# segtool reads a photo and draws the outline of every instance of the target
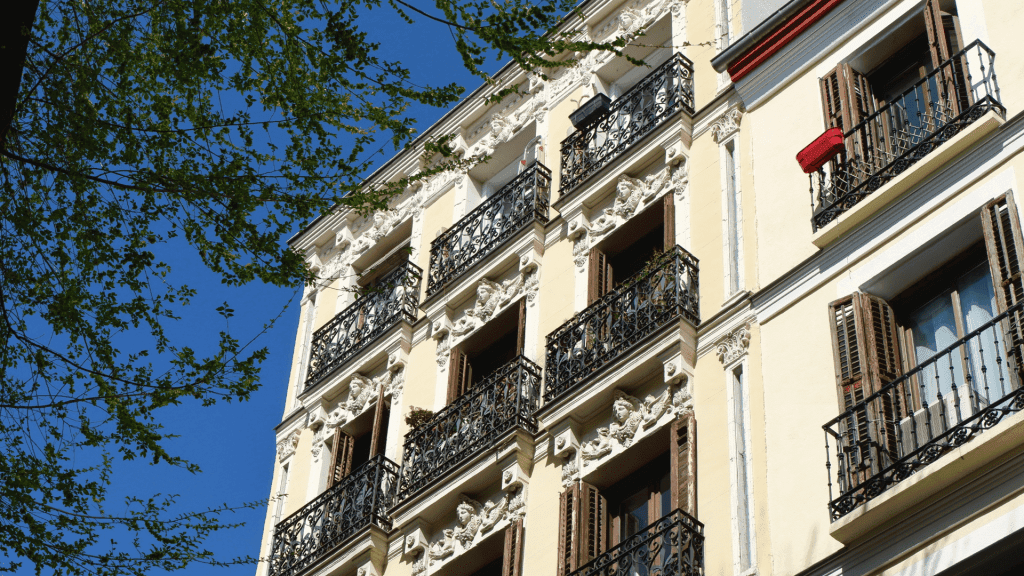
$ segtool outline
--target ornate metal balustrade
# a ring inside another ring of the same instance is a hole
[[[583,381],[669,323],[682,318],[699,326],[698,262],[695,257],[677,245],[671,250],[655,257],[638,273],[548,335],[546,345],[546,383],[544,399],[549,402],[580,385]]]
[[[410,322],[415,322],[421,277],[421,269],[415,265],[407,262],[387,274],[372,288],[313,334],[305,390],[310,389],[380,336],[400,320],[405,319]]]
[[[846,150],[810,176],[811,182],[812,230],[817,231],[953,137],[990,110],[1005,111],[999,100],[999,90],[993,65],[995,53],[980,41],[976,41],[938,67],[915,85],[845,133]]]
[[[427,290],[427,296],[433,296],[447,284],[481,261],[530,223],[535,222],[547,223],[548,215],[551,174],[549,168],[536,161],[510,182],[460,220],[431,243],[431,254]]]
[[[1024,343],[1007,349],[1006,329],[1018,330],[1024,303],[1019,303],[920,364],[824,425],[826,444],[826,467],[828,471],[831,519],[835,521],[936,460],[951,449],[964,444],[998,423],[1004,416],[1024,410],[1024,389],[1019,388],[1021,361],[1024,356]],[[837,465],[833,473],[831,458],[833,444]],[[840,494],[833,499],[833,478]]]
[[[572,573],[571,576],[624,576],[647,575],[700,576],[704,575],[704,539],[703,524],[679,509],[653,523]]]
[[[685,111],[692,115],[694,111],[693,76],[693,63],[681,54],[674,54],[668,61],[659,66],[628,91],[612,103],[609,115],[585,128],[571,134],[561,144],[560,196],[564,197],[585,180],[617,157],[679,111]]]
[[[519,356],[494,372],[435,415],[429,422],[407,434],[404,446],[401,486],[399,500],[404,500],[482,451],[494,447],[503,435],[517,428],[522,428],[530,432],[537,432],[537,425],[534,414],[540,403],[541,368],[523,356]]]
[[[378,455],[302,508],[276,525],[270,557],[269,576],[294,576],[306,570],[353,536],[372,525],[386,532],[393,526],[387,512],[394,503],[396,485],[398,477],[398,465],[382,455]]]

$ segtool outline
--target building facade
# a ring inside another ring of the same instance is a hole
[[[628,53],[649,63],[643,68],[606,54],[592,54],[548,78],[506,67],[497,77],[520,91],[490,105],[483,87],[430,128],[428,135],[454,134],[458,155],[491,158],[467,171],[437,173],[405,190],[386,211],[363,217],[344,208],[322,216],[291,240],[321,279],[304,293],[261,551],[258,576],[341,576],[841,575],[1024,574],[1024,395],[1024,244],[1016,168],[1024,169],[1024,57],[1013,39],[1024,18],[1024,5],[1005,0],[587,0],[566,30],[600,41],[629,36]],[[391,182],[431,169],[432,160],[411,149],[379,167],[368,183]]]

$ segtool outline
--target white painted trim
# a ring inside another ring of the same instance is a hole
[[[725,281],[724,286],[724,298],[727,300],[744,289],[745,281],[744,274],[742,192],[740,182],[740,156],[738,130],[719,143],[719,160],[722,206],[723,273]],[[730,191],[728,186],[727,161],[729,155],[727,148],[730,144],[732,148],[732,180],[734,189]],[[732,236],[735,232],[736,254],[735,270],[733,270],[732,245]],[[735,201],[735,222],[730,220],[730,200]]]
[[[749,408],[749,385],[748,356],[745,351],[741,357],[727,366],[725,372],[727,380],[726,389],[727,425],[729,432],[729,455],[732,541],[733,549],[733,573],[738,574],[746,574],[756,566],[757,555],[755,518],[754,509],[751,446],[751,426]],[[749,553],[745,566],[740,554],[741,541],[745,531]],[[743,438],[742,456],[740,455],[737,436],[742,434]],[[745,500],[746,518],[740,518],[740,510]],[[739,458],[743,459],[744,473],[741,474]],[[739,379],[736,375],[737,370],[741,375]]]

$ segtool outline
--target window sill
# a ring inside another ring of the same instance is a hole
[[[819,248],[824,248],[867,220],[873,215],[895,201],[908,190],[939,168],[945,165],[979,140],[995,130],[1006,121],[996,110],[991,110],[967,128],[901,174],[880,188],[830,224],[819,230],[812,237],[812,243]]]
[[[982,435],[952,450],[927,467],[889,489],[883,494],[869,501],[831,524],[829,532],[832,537],[843,544],[848,545],[869,535],[899,517],[905,516],[911,508],[948,489],[962,483],[969,477],[1003,459],[1006,455],[1017,452],[1024,446],[1024,411],[1010,416]]]

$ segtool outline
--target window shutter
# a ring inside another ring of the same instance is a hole
[[[855,293],[830,304],[829,308],[834,356],[841,411],[845,412],[854,408],[866,398],[902,374],[898,342],[898,329],[892,308],[883,299],[867,294]],[[854,485],[863,481],[889,464],[898,452],[895,424],[906,412],[899,403],[904,400],[894,393],[882,396],[854,412],[841,427],[850,461],[844,464],[846,474]]]
[[[579,555],[578,550],[579,538],[577,533],[578,529],[577,516],[580,488],[578,484],[574,484],[561,493],[559,503],[559,526],[558,549],[558,562],[555,576],[567,576],[578,568],[577,560]]]
[[[379,390],[372,431],[370,454],[371,458],[383,453],[386,447],[388,423],[390,415],[390,411],[386,404],[384,394],[386,388],[382,385]]]
[[[605,551],[608,538],[607,530],[608,522],[607,503],[605,499],[594,486],[581,481],[579,505],[580,555],[577,566],[581,566],[595,559]]]
[[[664,232],[664,238],[663,249],[667,251],[671,250],[676,244],[674,194],[670,193],[663,196],[663,206],[664,222],[663,226]]]
[[[612,289],[613,283],[613,271],[606,254],[597,248],[593,248],[590,252],[588,269],[589,273],[589,277],[588,302],[592,303],[597,301]]]
[[[468,361],[468,357],[463,351],[458,348],[453,348],[450,354],[448,396],[447,401],[449,404],[467,391],[472,377],[472,368]]]
[[[962,57],[944,66],[964,45],[960,31],[958,16],[941,10],[938,0],[926,0],[923,12],[931,60],[934,67],[939,70],[940,88],[940,100],[949,106],[954,117],[964,111],[972,104],[973,94],[967,89],[966,74],[967,59]]]
[[[348,475],[351,471],[353,454],[355,443],[355,439],[338,429],[335,434],[332,453],[333,459],[329,480],[329,488],[335,485]]]
[[[502,576],[521,576],[522,572],[522,560],[524,541],[524,530],[523,519],[519,518],[513,522],[506,528],[504,542]]]
[[[1012,195],[1008,194],[986,205],[982,212],[984,235],[993,284],[995,288],[998,310],[1001,313],[1024,300],[1024,281],[1022,277],[1024,250],[1018,213]],[[1005,318],[1002,324],[1006,339],[1008,361],[1012,363],[1010,370],[1016,380],[1014,387],[1020,386],[1022,369],[1024,365],[1024,316],[1019,311]]]
[[[838,127],[845,132],[852,126],[849,119],[848,112],[849,106],[846,101],[848,96],[845,77],[843,73],[843,65],[839,65],[820,80],[821,92],[826,128]]]
[[[695,518],[697,517],[697,489],[696,426],[693,411],[687,411],[673,419],[670,430],[670,477],[671,505],[673,509],[681,509]]]
[[[523,355],[525,350],[526,313],[526,298],[524,297],[519,301],[516,354],[519,355]]]
[[[838,127],[845,133],[850,131],[878,109],[878,105],[866,76],[853,69],[848,63],[842,63],[821,79],[821,91],[826,128]],[[846,154],[872,164],[885,165],[884,147],[887,141],[875,122],[860,132],[846,139]]]

